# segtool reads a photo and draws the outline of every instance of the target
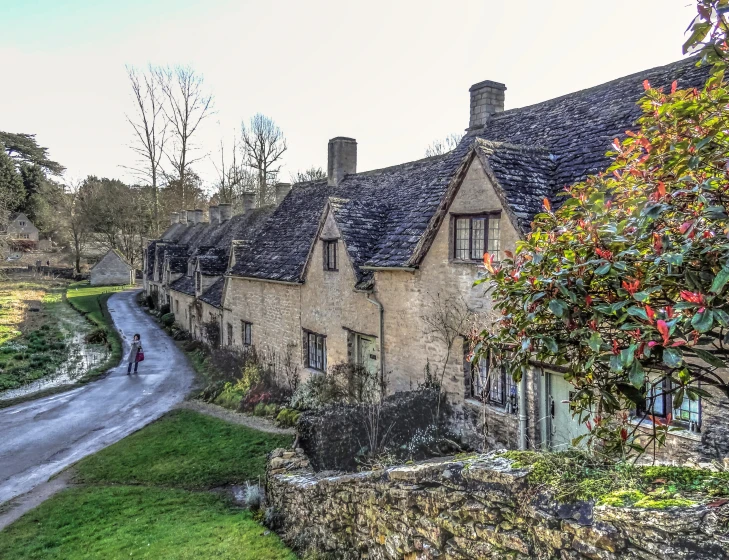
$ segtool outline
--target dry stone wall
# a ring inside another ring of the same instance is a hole
[[[729,504],[716,507],[701,506],[679,509],[655,510],[595,506],[591,503],[559,504],[526,481],[528,471],[511,468],[508,460],[487,454],[467,461],[440,460],[352,474],[312,473],[301,450],[293,452],[274,451],[267,478],[267,497],[272,525],[288,544],[301,551],[312,549],[322,558],[393,560],[535,559],[592,560],[630,559],[634,560],[729,559]]]

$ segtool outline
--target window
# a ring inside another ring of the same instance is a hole
[[[305,346],[307,353],[306,365],[310,368],[322,371],[326,371],[326,337],[315,333],[306,331],[305,334]]]
[[[26,224],[26,222],[24,221],[20,221],[19,224],[21,226],[25,226]]]
[[[201,273],[200,271],[196,271],[195,276],[195,281],[196,291],[200,292],[202,289],[202,284]]]
[[[244,346],[251,346],[252,342],[252,324],[245,321],[241,321],[242,335],[242,341]]]
[[[678,407],[673,406],[672,391],[670,394],[667,388],[671,386],[669,381],[664,379],[660,383],[656,382],[648,382],[646,389],[646,398],[645,403],[641,406],[637,407],[637,413],[641,416],[646,413],[659,418],[667,418],[670,411],[673,421],[686,424],[691,431],[699,432],[701,425],[701,404],[700,399],[692,400],[684,392],[684,398]]]
[[[455,218],[454,257],[459,260],[468,261],[481,261],[485,252],[489,252],[496,261],[500,260],[500,214],[492,215],[462,216]]]
[[[175,300],[175,313],[178,314],[179,314],[179,300]]]
[[[502,408],[506,408],[509,412],[516,413],[517,407],[517,388],[511,376],[507,374],[505,366],[498,367],[496,371],[490,371],[488,359],[484,359],[477,364],[473,364],[471,370],[471,397],[494,406]]]
[[[227,342],[228,346],[232,346],[233,342],[233,326],[231,323],[227,323]]]
[[[325,270],[336,271],[337,269],[337,248],[338,240],[328,240],[324,242],[324,260],[325,258],[324,266]]]

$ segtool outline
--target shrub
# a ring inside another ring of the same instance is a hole
[[[215,399],[214,402],[219,405],[233,410],[238,408],[241,401],[245,394],[239,383],[226,382],[222,391]]]
[[[261,385],[257,385],[250,389],[241,402],[240,410],[246,412],[254,410],[257,405],[262,404],[264,405],[271,400],[271,393],[265,390],[265,388]]]
[[[108,332],[103,328],[97,328],[87,334],[85,338],[85,342],[92,344],[104,344],[108,343]]]
[[[281,427],[287,428],[295,426],[299,418],[301,413],[299,411],[289,408],[283,408],[278,414],[276,418],[276,423]]]
[[[301,411],[312,410],[331,403],[343,400],[346,394],[334,376],[326,374],[314,374],[305,383],[301,384],[290,400],[290,407]]]
[[[165,304],[160,307],[159,311],[161,315],[165,315],[170,313],[171,311],[170,305],[169,304]]]
[[[261,488],[258,484],[251,484],[247,482],[246,484],[245,497],[245,503],[248,508],[252,510],[258,510],[261,506],[263,495]]]
[[[266,410],[266,405],[263,403],[258,403],[253,410],[254,417],[255,416],[261,416],[259,417],[265,416]]]
[[[168,313],[161,316],[160,320],[165,327],[170,327],[174,324],[175,320],[175,315],[172,313]]]
[[[277,414],[278,410],[278,406],[275,404],[269,404],[265,406],[265,416],[270,417],[275,417]]]

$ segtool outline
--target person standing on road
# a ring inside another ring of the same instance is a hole
[[[134,367],[134,371],[135,375],[137,372],[139,361],[139,354],[142,350],[141,343],[141,338],[139,334],[135,334],[132,341],[130,350],[127,361],[128,363],[128,370],[127,375],[130,375],[132,371],[132,366]]]

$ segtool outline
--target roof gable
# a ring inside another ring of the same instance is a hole
[[[109,249],[105,255],[89,270],[92,271],[104,263],[106,263],[112,260],[116,260],[120,261],[132,272],[133,268],[122,254],[118,250],[114,249]]]

